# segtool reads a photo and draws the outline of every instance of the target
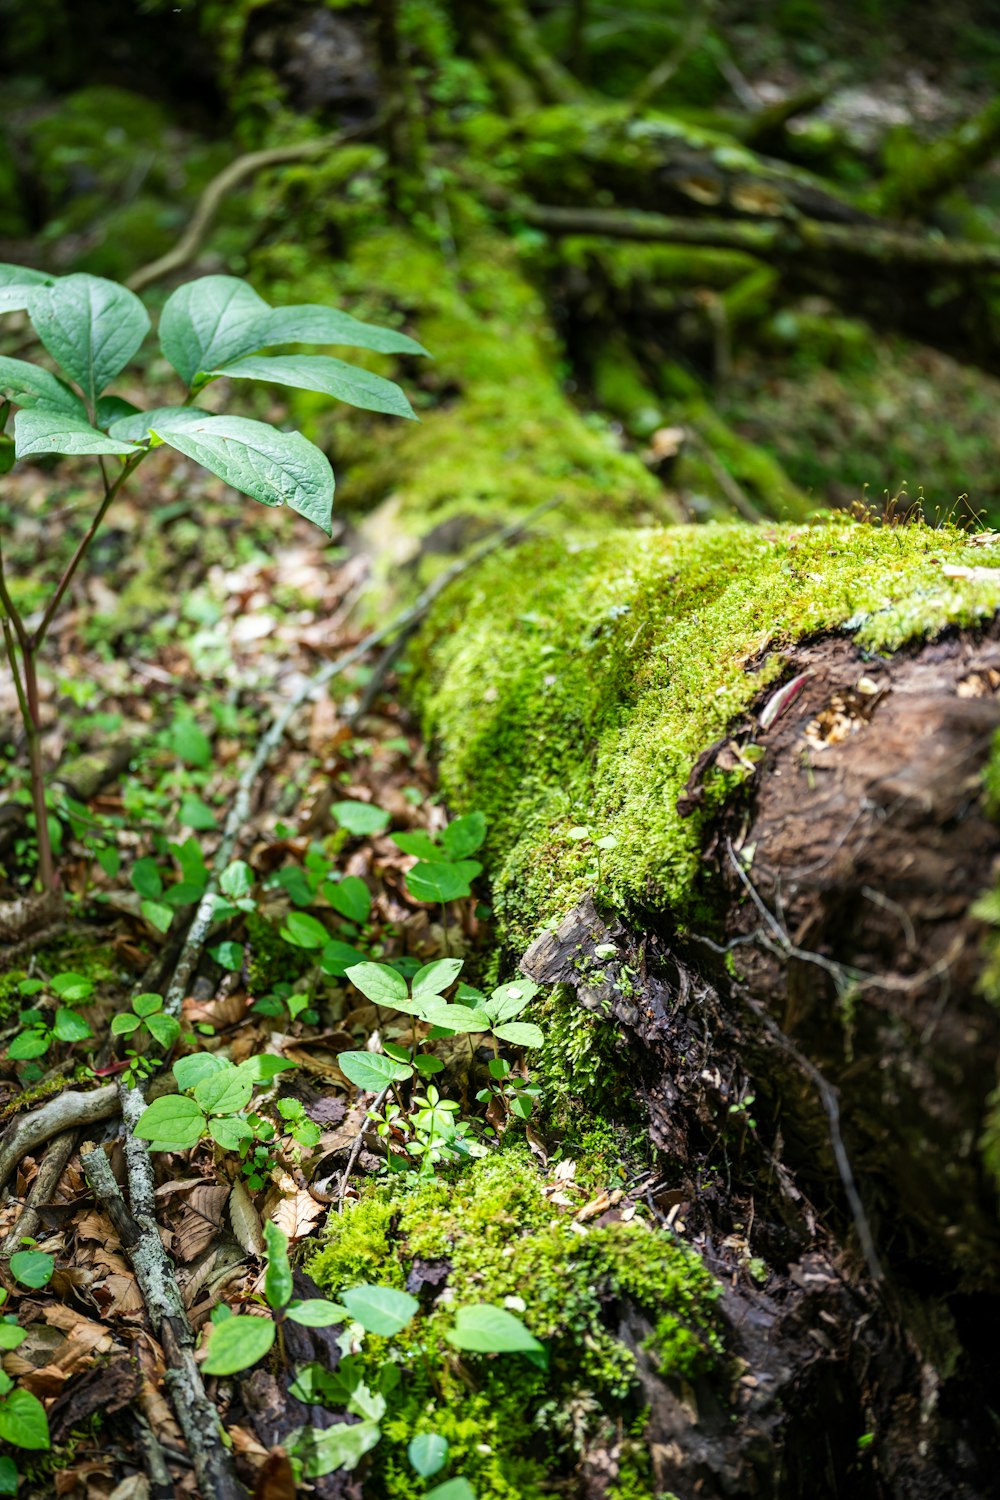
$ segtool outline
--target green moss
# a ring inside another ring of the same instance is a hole
[[[0,1020],[5,1021],[9,1018],[14,1017],[24,1004],[19,992],[19,987],[22,982],[29,977],[26,970],[21,969],[10,969],[0,974]]]
[[[481,808],[489,820],[494,899],[503,937],[521,950],[543,922],[560,918],[581,894],[599,883],[592,844],[570,834],[584,824],[594,839],[613,834],[618,845],[602,857],[601,894],[620,910],[670,910],[681,921],[700,914],[698,880],[705,809],[681,818],[675,808],[696,759],[784,668],[786,646],[818,631],[848,629],[864,649],[889,652],[906,641],[990,617],[1000,605],[1000,586],[989,574],[969,580],[944,577],[941,563],[970,560],[964,532],[918,526],[890,529],[838,522],[814,527],[712,526],[655,531],[609,531],[602,537],[532,541],[470,573],[444,598],[422,634],[420,694],[427,731],[437,745],[443,789],[454,809]],[[989,565],[998,549],[976,549],[974,562]]]
[[[718,1289],[694,1253],[639,1218],[581,1232],[568,1213],[559,1211],[543,1192],[543,1181],[525,1146],[514,1144],[471,1165],[453,1181],[394,1179],[367,1188],[358,1203],[331,1221],[326,1243],[308,1265],[312,1274],[333,1296],[360,1277],[401,1286],[416,1261],[447,1261],[447,1292],[394,1344],[404,1367],[403,1393],[382,1425],[388,1441],[375,1453],[375,1492],[397,1498],[420,1494],[401,1455],[414,1432],[431,1428],[450,1439],[452,1471],[467,1475],[480,1500],[542,1496],[558,1473],[570,1471],[581,1445],[640,1417],[634,1354],[615,1337],[621,1305],[636,1307],[654,1329],[649,1345],[665,1374],[690,1379],[715,1367],[722,1349],[714,1313]],[[526,1324],[550,1349],[547,1371],[519,1359],[463,1355],[460,1365],[443,1336],[457,1306],[472,1302],[502,1303],[510,1298]],[[369,1355],[374,1369],[387,1350],[375,1340]],[[629,1496],[650,1493],[636,1488],[631,1474]]]

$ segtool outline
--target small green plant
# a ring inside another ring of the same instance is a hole
[[[409,418],[415,416],[403,391],[389,380],[329,356],[293,354],[262,355],[260,351],[296,344],[342,345],[382,352],[427,353],[413,339],[317,304],[272,309],[245,281],[229,276],[205,276],[182,285],[167,299],[158,326],[160,349],[187,391],[180,403],[144,411],[107,390],[138,352],[150,328],[149,315],[136,294],[110,280],[83,273],[58,277],[25,267],[0,264],[0,312],[24,311],[59,373],[30,361],[0,356],[0,469],[6,473],[17,459],[61,455],[95,458],[99,471],[97,503],[91,520],[36,623],[30,626],[13,598],[0,551],[0,621],[26,737],[40,881],[48,891],[57,885],[42,746],[38,658],[60,604],[117,496],[150,451],[164,443],[250,497],[269,506],[287,505],[330,534],[335,480],[327,456],[300,434],[244,417],[213,413],[194,404],[206,388],[218,379],[259,381],[310,390],[371,411]],[[188,756],[194,747],[193,729],[180,724],[175,733],[185,737]],[[2,433],[15,406],[13,443]]]
[[[51,1445],[47,1416],[41,1401],[31,1393],[16,1387],[12,1378],[0,1369],[0,1440],[26,1450],[47,1450]],[[25,1330],[19,1327],[14,1314],[3,1314],[0,1318],[0,1350],[9,1351],[17,1349],[27,1336]],[[16,1495],[19,1479],[16,1462],[4,1455],[0,1460],[0,1494]],[[27,1286],[45,1285],[51,1275],[52,1258],[43,1256],[50,1268],[44,1280],[27,1280],[18,1275],[13,1263],[24,1255],[35,1255],[41,1252],[16,1252],[10,1262],[12,1273]],[[0,1308],[6,1303],[8,1293],[0,1287]],[[20,1261],[22,1271],[26,1270],[26,1262]]]
[[[255,1055],[237,1066],[214,1053],[198,1052],[180,1059],[173,1064],[173,1073],[181,1093],[164,1095],[149,1104],[138,1119],[135,1134],[150,1143],[150,1150],[186,1151],[208,1137],[224,1150],[246,1150],[264,1122],[246,1110],[256,1085],[273,1081],[277,1074],[296,1066],[291,1061],[268,1054]],[[268,1136],[274,1138],[273,1124]]]
[[[82,975],[69,971],[55,974],[47,983],[33,976],[19,982],[18,991],[22,998],[31,998],[48,990],[64,1002],[51,1013],[30,1006],[18,1012],[21,1029],[8,1048],[8,1056],[15,1061],[33,1061],[46,1055],[54,1043],[72,1044],[93,1037],[91,1026],[74,1010],[73,1005],[89,998],[94,988],[93,982]],[[32,1075],[26,1068],[21,1075],[30,1080]]]
[[[471,895],[471,883],[482,871],[482,865],[471,857],[484,843],[486,832],[486,818],[481,812],[474,812],[452,821],[443,831],[438,842],[424,829],[393,835],[393,841],[403,852],[415,856],[418,861],[406,874],[407,889],[416,900],[440,904]]]
[[[117,1014],[112,1020],[110,1028],[112,1035],[135,1038],[144,1031],[167,1054],[181,1035],[181,1026],[176,1018],[163,1012],[163,997],[155,993],[142,993],[132,999],[130,1011]],[[125,1053],[130,1060],[129,1067],[133,1073],[145,1075],[143,1061],[135,1050],[131,1049]]]
[[[314,1361],[297,1370],[289,1392],[301,1402],[340,1410],[359,1420],[321,1428],[305,1425],[285,1440],[299,1479],[316,1479],[337,1470],[352,1470],[382,1438],[381,1422],[404,1377],[404,1360],[387,1358],[369,1385],[358,1351],[366,1334],[389,1340],[402,1333],[420,1312],[418,1299],[393,1287],[364,1283],[345,1289],[337,1303],[326,1299],[295,1300],[287,1237],[270,1221],[265,1226],[266,1264],[262,1302],[271,1317],[235,1313],[223,1304],[213,1309],[207,1354],[201,1367],[208,1374],[224,1377],[249,1369],[277,1347],[280,1360],[285,1364],[284,1327],[288,1320],[309,1327],[343,1326],[338,1364],[331,1370]],[[546,1349],[514,1314],[501,1307],[479,1304],[459,1307],[445,1338],[457,1349],[486,1354],[518,1353],[545,1367]],[[447,1460],[449,1445],[444,1438],[430,1431],[412,1439],[406,1450],[410,1464],[420,1478],[431,1478],[441,1471]],[[457,1477],[433,1488],[423,1500],[476,1500],[466,1480]]]

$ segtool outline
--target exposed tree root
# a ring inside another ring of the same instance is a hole
[[[27,1153],[64,1132],[111,1118],[119,1111],[118,1084],[111,1083],[88,1093],[69,1091],[58,1095],[38,1110],[22,1117],[9,1130],[0,1145],[0,1186],[4,1183]]]

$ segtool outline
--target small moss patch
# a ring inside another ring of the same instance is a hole
[[[388,1440],[376,1451],[374,1492],[397,1498],[420,1494],[402,1454],[414,1432],[435,1429],[450,1440],[454,1472],[466,1474],[480,1500],[542,1496],[557,1475],[572,1473],[581,1449],[641,1417],[634,1352],[616,1337],[623,1307],[638,1309],[652,1329],[647,1345],[665,1376],[692,1379],[715,1367],[723,1350],[715,1310],[718,1288],[693,1252],[639,1218],[583,1230],[545,1195],[543,1179],[524,1146],[514,1143],[466,1168],[454,1181],[397,1179],[369,1186],[358,1203],[332,1220],[324,1247],[313,1258],[308,1269],[332,1296],[361,1278],[402,1287],[416,1267],[440,1266],[445,1279],[426,1313],[392,1344],[371,1340],[372,1369],[387,1356],[401,1358],[405,1384],[382,1427]],[[504,1305],[505,1300],[549,1350],[547,1371],[517,1356],[457,1355],[444,1339],[458,1305],[483,1302]]]

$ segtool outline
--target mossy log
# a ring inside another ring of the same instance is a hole
[[[649,1418],[658,1485],[680,1494],[731,1495],[807,1493],[818,1404],[827,1400],[828,1451],[814,1493],[987,1496],[996,1442],[977,1405],[990,1362],[979,1321],[995,1315],[1000,1294],[997,1180],[991,1171],[1000,1026],[990,955],[997,856],[994,741],[1000,724],[1000,545],[977,546],[960,531],[836,524],[813,528],[712,528],[609,532],[568,545],[539,538],[464,580],[438,608],[419,640],[420,698],[445,790],[455,809],[482,808],[490,819],[492,891],[505,947],[537,981],[561,984],[598,1050],[605,1035],[625,1049],[599,1106],[613,1117],[640,1097],[688,1231],[731,1291],[728,1349],[751,1375],[754,1400],[731,1400],[718,1427],[711,1416],[719,1386],[694,1420],[661,1385]],[[549,1084],[586,1111],[589,1079],[555,1047],[547,1057]],[[858,1466],[857,1437],[876,1431],[875,1463]],[[763,1290],[745,1272],[749,1257],[769,1268]],[[784,1488],[761,1487],[761,1468],[781,1468]]]

